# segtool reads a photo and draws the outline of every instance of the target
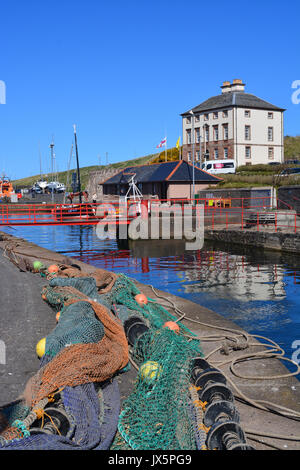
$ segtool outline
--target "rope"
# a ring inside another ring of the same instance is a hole
[[[205,361],[217,352],[221,351],[228,355],[231,347],[234,350],[245,349],[251,346],[260,347],[264,346],[273,348],[267,351],[260,351],[256,353],[246,354],[235,359],[230,359],[226,361],[211,361],[212,364],[221,367],[226,364],[230,364],[230,369],[233,375],[244,379],[255,380],[270,380],[294,376],[300,373],[300,366],[290,359],[283,357],[284,353],[283,349],[273,341],[268,338],[258,335],[252,335],[236,329],[209,324],[187,317],[185,313],[179,309],[175,302],[167,296],[160,295],[152,285],[148,285],[158,299],[166,300],[180,318],[197,324],[227,332],[234,333],[234,337],[227,335],[194,336],[184,335],[194,340],[205,341],[226,341],[222,345],[218,347],[205,356]],[[235,368],[235,364],[255,359],[269,359],[274,358],[287,361],[296,366],[296,371],[272,376],[250,376],[238,374]],[[261,410],[278,413],[287,418],[296,419],[300,418],[300,412],[263,400],[253,400],[244,394],[227,374],[222,371],[227,379],[236,391],[237,397],[242,399],[249,404]],[[289,436],[278,434],[271,434],[249,429],[245,430],[246,434],[295,441],[300,441],[300,436]],[[271,344],[249,342],[251,338],[263,339]],[[272,447],[276,447],[271,444],[265,443]],[[243,342],[240,340],[244,338]],[[255,440],[252,436],[251,439]]]

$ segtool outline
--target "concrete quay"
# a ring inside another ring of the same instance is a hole
[[[241,328],[212,311],[185,299],[164,292],[143,284],[137,283],[139,289],[150,298],[156,300],[174,315],[174,305],[183,325],[187,326],[194,335],[200,338],[204,355],[213,367],[219,367],[226,376],[235,395],[237,408],[241,417],[241,425],[247,436],[248,442],[258,450],[300,450],[300,383],[295,376],[291,375],[282,361],[277,357],[272,358],[266,354],[267,348],[258,339],[252,338],[247,349],[239,350],[230,350],[228,355],[221,352],[224,341],[240,333],[246,334]],[[47,266],[54,263],[71,264],[74,260],[10,235],[0,233],[0,265],[1,279],[0,288],[1,302],[0,306],[1,318],[0,338],[6,345],[6,364],[0,364],[0,406],[17,398],[23,391],[28,378],[38,370],[39,362],[35,354],[35,347],[40,338],[46,336],[55,326],[55,316],[49,305],[41,299],[41,288],[48,282],[39,275],[26,270],[26,261],[30,262],[39,259]],[[132,367],[129,373],[121,374],[119,380],[120,391],[123,400],[131,393],[136,376],[136,370]],[[95,267],[76,260],[81,269],[88,273],[95,272]],[[254,360],[248,360],[256,351],[262,351],[261,357]],[[233,366],[233,361],[246,355],[248,359]],[[15,248],[9,257],[8,246]]]

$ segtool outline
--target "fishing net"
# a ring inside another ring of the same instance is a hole
[[[8,425],[0,435],[0,447],[6,448],[65,449],[170,449],[196,449],[197,445],[190,392],[190,369],[192,359],[202,354],[198,341],[190,330],[180,323],[178,333],[164,326],[165,322],[177,320],[166,309],[150,298],[146,305],[140,305],[134,297],[141,292],[134,282],[122,274],[112,276],[101,271],[89,274],[73,267],[61,266],[59,272],[48,277],[49,283],[42,289],[42,296],[60,316],[57,325],[46,337],[45,353],[40,362],[40,369],[28,382],[24,391],[26,402],[19,404],[19,410],[14,409],[13,417],[26,423],[26,413],[30,413],[42,402],[57,394],[71,424],[67,435],[47,435],[42,432],[32,435],[8,418]],[[137,377],[133,389],[121,407],[118,385],[116,381],[117,374],[126,372],[129,367],[129,346],[123,325],[132,317],[138,317],[147,326],[146,330],[138,339],[131,352],[133,362],[138,369]]]
[[[191,419],[191,406],[189,390],[190,380],[190,369],[191,361],[199,352],[198,348],[193,344],[187,342],[184,338],[167,328],[157,331],[150,330],[138,339],[138,346],[133,349],[133,358],[139,366],[139,371],[134,390],[123,405],[119,420],[118,432],[111,448],[115,450],[122,449],[151,450],[160,449],[171,450],[196,449],[193,421]]]
[[[51,357],[53,357],[67,345],[82,343],[84,344],[100,342],[104,335],[104,327],[101,321],[96,318],[94,312],[92,305],[88,302],[83,301],[79,301],[70,305],[62,310],[57,325],[51,333],[46,337],[45,354]]]
[[[99,387],[92,383],[87,384],[75,387],[66,387],[61,393],[61,399],[65,410],[69,417],[70,425],[67,435],[53,434],[54,435],[44,433],[42,427],[39,433],[32,434],[29,429],[28,436],[24,437],[18,428],[14,426],[14,422],[15,416],[19,416],[19,420],[25,418],[24,414],[20,415],[14,412],[14,417],[9,420],[11,427],[5,432],[0,435],[0,449],[2,440],[2,450],[108,450],[114,438],[117,427],[120,408],[120,395],[116,378],[112,381],[108,381]],[[47,413],[47,407],[44,412]]]
[[[113,319],[105,307],[87,299],[93,309],[96,316],[100,321],[104,329],[104,335],[100,341],[93,343],[82,343],[69,345],[58,352],[48,364],[41,368],[37,374],[28,383],[27,396],[32,396],[31,400],[33,404],[39,401],[56,390],[66,386],[75,386],[90,382],[101,382],[106,380],[113,376],[116,372],[124,368],[128,363],[128,345],[122,325]]]

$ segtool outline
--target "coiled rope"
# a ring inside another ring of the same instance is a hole
[[[150,288],[157,298],[169,302],[163,307],[171,307],[179,318],[176,322],[184,320],[199,324],[200,325],[219,330],[225,333],[222,335],[194,336],[184,335],[192,340],[207,341],[223,341],[222,345],[216,348],[204,357],[205,361],[219,351],[228,355],[230,350],[246,349],[251,346],[271,348],[272,349],[245,354],[237,358],[224,361],[209,361],[213,365],[217,365],[219,368],[228,364],[233,375],[240,378],[252,380],[270,380],[295,376],[300,373],[300,366],[289,358],[284,357],[284,350],[276,343],[270,339],[259,335],[252,335],[237,329],[217,326],[187,317],[185,313],[181,310],[173,300],[166,296],[159,294],[153,285],[146,285]],[[236,370],[235,365],[242,362],[257,359],[269,359],[271,358],[280,359],[291,363],[296,367],[296,371],[272,376],[249,376],[240,374]],[[300,412],[291,409],[265,400],[254,400],[245,395],[228,375],[222,371],[229,382],[235,390],[237,398],[241,398],[246,402],[259,409],[270,412],[274,412],[288,418],[296,419],[300,419]],[[246,434],[249,434],[253,440],[259,440],[252,436],[260,436],[293,441],[300,441],[300,436],[288,436],[280,434],[266,433],[251,429],[245,429]],[[257,343],[251,342],[251,338],[264,340],[268,343]],[[267,445],[281,449],[264,441],[263,441]]]

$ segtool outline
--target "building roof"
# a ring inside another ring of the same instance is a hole
[[[186,112],[181,114],[181,116],[186,116],[192,111],[193,113],[197,113],[216,109],[220,109],[234,107],[250,108],[259,109],[279,111],[285,111],[285,109],[278,107],[251,94],[246,93],[242,91],[238,92],[230,91],[232,92],[223,93],[219,95],[211,97],[197,106]]]
[[[178,161],[166,162],[161,163],[127,167],[102,183],[103,185],[120,184],[128,184],[133,176],[135,183],[173,182],[193,182],[193,165],[190,164],[183,160]],[[194,181],[197,183],[208,183],[213,184],[219,183],[221,179],[211,174],[196,167],[194,167]]]

